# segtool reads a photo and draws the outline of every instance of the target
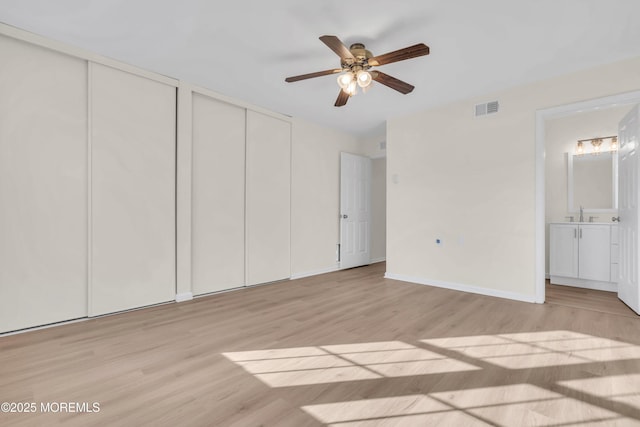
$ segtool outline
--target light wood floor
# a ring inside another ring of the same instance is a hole
[[[548,279],[546,282],[546,303],[590,310],[630,317],[637,317],[637,314],[622,302],[618,298],[616,293],[612,292],[591,290],[587,289],[560,285],[551,285]]]
[[[529,304],[383,279],[384,264],[227,293],[17,335],[0,337],[0,401],[37,403],[38,414],[0,414],[0,425],[140,426],[368,426],[499,426],[640,425],[640,318],[554,304]],[[99,413],[40,413],[40,403],[99,402]]]

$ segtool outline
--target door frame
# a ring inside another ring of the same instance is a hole
[[[536,110],[535,133],[535,302],[541,304],[545,302],[545,282],[546,278],[545,267],[545,150],[545,121],[551,119],[572,115],[576,113],[601,109],[614,106],[629,105],[640,103],[640,90],[587,100],[540,110]]]

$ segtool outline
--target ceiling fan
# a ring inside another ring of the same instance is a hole
[[[370,69],[374,67],[430,54],[429,47],[422,43],[394,51],[381,55],[375,56],[361,43],[354,43],[348,49],[337,36],[325,35],[319,38],[324,43],[341,58],[341,67],[333,69],[285,78],[285,82],[293,82],[332,74],[343,73],[338,76],[338,83],[341,89],[334,105],[338,107],[345,105],[350,97],[356,94],[358,85],[362,88],[363,92],[367,90],[372,81],[378,82],[404,94],[409,94],[415,87],[380,71]]]

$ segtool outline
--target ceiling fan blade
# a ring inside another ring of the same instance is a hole
[[[320,37],[320,40],[324,43],[340,57],[344,61],[350,60],[351,61],[355,61],[356,59],[350,51],[342,42],[338,37],[330,35],[325,35]]]
[[[346,105],[347,102],[350,96],[345,92],[341,89],[334,105],[334,106],[339,107]]]
[[[407,94],[413,91],[414,86],[393,77],[387,74],[377,71],[371,72],[373,80],[374,80],[404,94]]]
[[[368,59],[368,64],[372,66],[378,66],[422,56],[428,55],[430,51],[429,47],[422,43],[411,46],[381,55],[375,56]]]
[[[331,69],[333,70],[328,70],[317,72],[300,75],[296,76],[288,77],[284,80],[287,82],[294,82],[307,79],[323,76],[337,73],[342,72],[342,69]]]

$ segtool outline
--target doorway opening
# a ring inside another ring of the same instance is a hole
[[[630,109],[635,104],[640,103],[640,91],[626,93],[540,110],[536,112],[536,139],[535,143],[536,161],[536,210],[535,214],[536,228],[536,303],[544,303],[546,295],[546,281],[549,270],[549,262],[547,256],[548,228],[546,180],[547,155],[551,155],[553,150],[547,150],[547,131],[552,121],[582,114],[588,114],[612,108],[623,107]],[[566,218],[557,218],[558,222]],[[602,212],[603,216],[609,212]],[[558,182],[557,186],[564,185]],[[569,153],[573,153],[572,149]]]

